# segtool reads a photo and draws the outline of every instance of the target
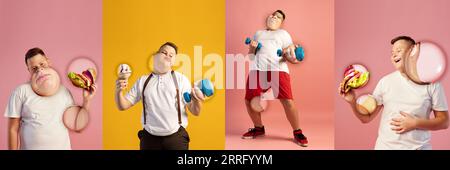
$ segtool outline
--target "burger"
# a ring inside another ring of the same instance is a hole
[[[344,94],[351,90],[352,89],[356,89],[366,85],[369,79],[369,73],[365,67],[359,64],[349,65],[345,70],[344,75],[344,79],[340,85],[341,85],[341,93]]]
[[[90,68],[80,73],[82,74],[78,74],[74,72],[70,72],[68,75],[68,77],[71,81],[74,86],[91,91],[92,89],[92,85],[94,84],[96,77],[96,73],[95,69],[91,68]]]

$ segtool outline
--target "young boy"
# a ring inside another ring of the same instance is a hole
[[[430,130],[438,130],[448,128],[448,106],[444,90],[440,83],[431,83],[427,85],[419,85],[410,80],[405,73],[403,61],[406,57],[410,57],[410,53],[416,44],[414,40],[407,36],[400,36],[391,40],[392,48],[392,55],[390,59],[396,70],[396,71],[385,76],[379,81],[373,93],[378,105],[374,113],[367,115],[360,114],[356,109],[355,93],[352,91],[342,95],[352,108],[354,115],[364,123],[371,122],[383,109],[375,149],[379,150],[396,149],[427,150],[432,149],[430,141],[431,139]],[[434,118],[429,117],[432,110],[434,114]]]
[[[190,103],[186,103],[182,98],[181,94],[185,92],[195,91],[191,88],[191,84],[187,77],[178,72],[172,71],[171,67],[174,63],[178,48],[174,43],[168,42],[160,47],[157,53],[153,56],[154,68],[150,75],[141,76],[126,95],[122,94],[128,85],[128,80],[117,80],[116,93],[116,103],[120,111],[126,110],[137,103],[142,99],[143,105],[143,115],[142,122],[144,129],[139,132],[138,136],[140,140],[140,150],[187,150],[189,147],[189,135],[185,129],[188,124],[186,106],[195,116],[199,115],[204,97],[192,93],[193,99]]]
[[[285,57],[287,52],[290,51],[290,56],[295,56],[294,52],[295,47],[289,34],[290,33],[280,28],[286,17],[283,11],[277,10],[267,17],[266,24],[266,29],[257,31],[252,42],[251,40],[249,50],[249,54],[256,54],[255,58],[251,66],[247,82],[245,100],[247,111],[254,125],[254,128],[250,128],[242,137],[244,139],[252,139],[265,134],[265,129],[261,119],[261,113],[253,110],[249,102],[255,97],[260,96],[262,92],[266,92],[269,88],[261,87],[268,83],[264,80],[278,79],[274,81],[279,83],[271,86],[276,98],[279,99],[284,108],[288,120],[293,130],[293,135],[296,142],[301,146],[307,146],[308,142],[306,137],[303,134],[300,128],[298,118],[298,113],[293,100],[289,71],[286,61],[293,63],[299,63],[294,57]],[[277,54],[277,49],[283,49],[283,57],[279,57]],[[256,51],[257,44],[261,43],[262,47]],[[256,87],[251,85],[256,83]],[[267,77],[264,79],[260,78]]]
[[[70,130],[80,131],[87,125],[89,118],[89,109],[91,100],[95,93],[95,85],[92,91],[83,91],[83,106],[75,106],[71,93],[65,87],[60,84],[60,80],[57,72],[51,67],[51,63],[42,50],[38,48],[28,50],[25,56],[25,62],[31,77],[30,81],[17,87],[11,95],[7,106],[4,115],[9,118],[8,123],[8,148],[11,150],[23,149],[24,150],[51,150],[55,149],[62,150],[67,150],[71,149],[70,140],[68,130],[63,121],[63,114],[76,115],[74,122],[78,128]]]

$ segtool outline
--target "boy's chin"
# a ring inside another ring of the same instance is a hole
[[[404,67],[402,66],[395,66],[396,70],[401,72],[404,73],[405,71]]]
[[[45,80],[47,81],[40,84],[36,83],[33,82],[31,85],[33,91],[40,96],[49,97],[47,96],[52,96],[57,93],[58,89],[59,91],[60,84],[59,79],[48,79],[50,80]]]
[[[268,25],[266,25],[267,29],[270,30],[277,30],[279,27]]]

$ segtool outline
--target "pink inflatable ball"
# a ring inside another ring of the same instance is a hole
[[[251,108],[256,112],[262,112],[266,110],[267,109],[268,101],[263,99],[261,96],[257,96],[253,98],[252,98],[250,102]]]
[[[366,94],[367,95],[363,95],[357,98],[356,105],[357,103],[356,108],[360,114],[366,115],[370,114],[374,112],[377,106],[377,103],[375,99],[372,95]]]
[[[443,75],[445,71],[446,67],[446,57],[444,51],[435,44],[430,42],[420,42],[414,46],[410,56],[406,57],[404,62],[405,66],[405,72],[410,79],[416,83],[421,84],[426,84],[433,83],[439,80]]]
[[[78,106],[74,106],[67,108],[63,115],[63,122],[67,129],[77,132],[80,132],[88,125],[89,119],[88,117],[79,116],[79,112],[81,108]]]

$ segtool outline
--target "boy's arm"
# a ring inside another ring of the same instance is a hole
[[[444,90],[441,86],[442,85],[438,83],[433,86],[432,93],[432,107],[434,115],[434,118],[430,118],[428,117],[424,118],[420,118],[413,115],[409,113],[400,112],[401,116],[392,119],[391,125],[393,125],[392,129],[398,133],[402,133],[407,132],[411,130],[417,129],[430,130],[436,130],[447,129],[449,125],[449,119],[447,103]]]
[[[359,113],[359,112],[356,108],[356,100],[355,96],[356,96],[353,90],[350,90],[349,92],[345,94],[341,94],[350,106],[354,115],[363,123],[368,123],[372,121],[379,113],[380,111],[383,107],[382,105],[378,105],[374,111],[373,113],[366,115]],[[339,89],[338,88],[340,94],[340,87]]]
[[[122,111],[126,110],[132,106],[133,106],[133,104],[125,98],[123,91],[127,88],[128,84],[128,80],[117,80],[116,83],[115,100],[116,105],[120,111]]]
[[[431,119],[418,119],[416,128],[420,129],[435,130],[447,129],[449,125],[449,118],[448,111],[433,111],[435,117]]]
[[[283,53],[282,53],[283,58],[284,58],[289,62],[293,64],[296,64],[301,63],[295,58],[297,57],[288,57],[286,56],[288,52],[291,53],[288,55],[293,56],[295,56],[295,50],[297,46],[294,44],[292,44],[287,47],[283,49]],[[288,50],[289,48],[289,51]]]
[[[249,50],[248,54],[256,54],[256,48],[258,44],[258,42],[253,40],[251,40],[251,42],[249,46]]]
[[[19,149],[20,139],[19,133],[20,123],[20,118],[9,118],[8,121],[8,149],[11,150],[17,150]]]
[[[195,91],[194,93],[194,88],[192,88],[192,93],[191,93],[193,97],[193,100],[189,103],[187,105],[188,108],[191,113],[196,116],[199,116],[202,106],[202,101],[205,99],[201,97],[196,95]]]
[[[65,112],[64,121],[65,125],[70,129],[75,131],[76,132],[80,132],[88,125],[89,121],[89,112],[92,98],[93,98],[96,92],[96,87],[94,84],[91,91],[83,90],[83,102],[82,106],[71,107],[66,110]]]
[[[419,118],[415,117],[408,113],[402,112],[399,113],[402,115],[401,117],[393,118],[391,122],[391,125],[393,125],[392,130],[396,131],[396,133],[400,133],[399,134],[407,132],[414,129],[435,130],[447,129],[449,125],[449,118],[448,111],[435,111],[434,109],[434,118],[429,119]]]

